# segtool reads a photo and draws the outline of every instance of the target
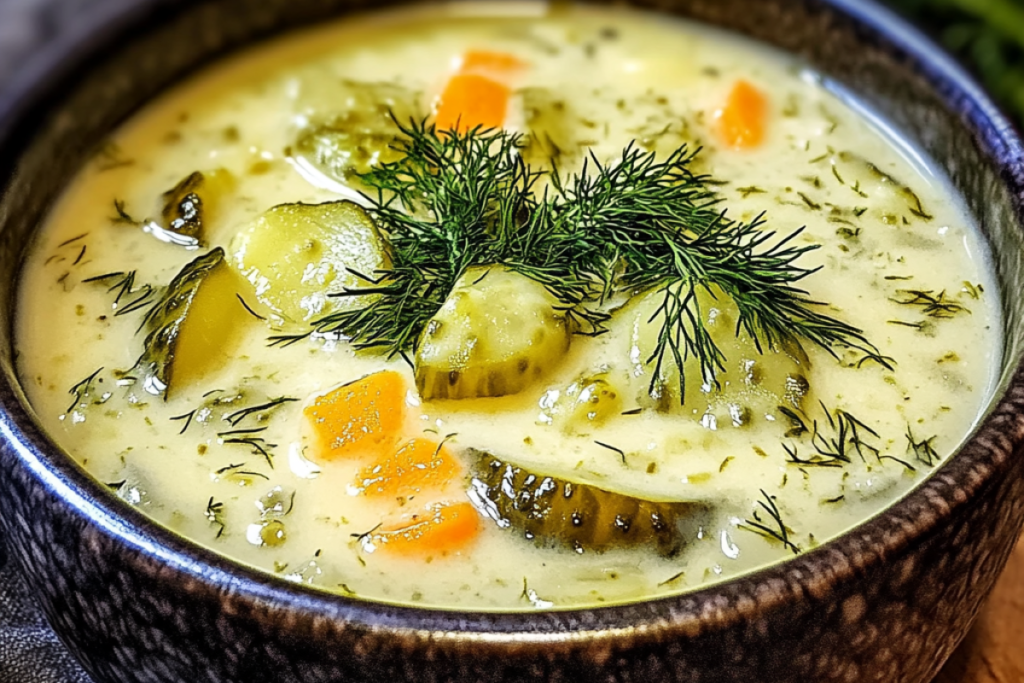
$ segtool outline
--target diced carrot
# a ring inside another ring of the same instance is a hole
[[[524,62],[512,54],[482,50],[469,50],[464,55],[459,68],[460,73],[478,73],[495,76],[499,80],[527,66]]]
[[[479,515],[470,503],[442,503],[428,505],[422,513],[412,515],[399,526],[395,526],[376,531],[369,536],[369,542],[377,548],[403,555],[426,555],[432,553],[439,553],[443,554],[461,549],[474,540],[480,529]]]
[[[745,80],[740,80],[734,86],[721,113],[719,121],[719,133],[724,143],[735,149],[749,149],[762,144],[766,133],[769,104],[767,98],[757,87]]]
[[[441,96],[437,108],[435,123],[438,130],[452,130],[463,133],[478,126],[485,128],[499,128],[504,122],[510,97],[510,89],[500,82],[476,73],[460,73],[451,78]]]
[[[391,448],[398,440],[405,422],[407,386],[403,376],[393,371],[381,371],[345,385],[317,398],[304,412],[319,442],[319,456],[326,459],[368,453],[379,453]]]
[[[357,486],[361,494],[373,497],[412,497],[426,490],[430,491],[443,492],[445,487],[461,475],[461,465],[445,446],[432,439],[414,438],[406,442],[387,458],[362,468],[357,476]]]

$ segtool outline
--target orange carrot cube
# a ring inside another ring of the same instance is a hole
[[[371,534],[368,540],[375,548],[407,556],[422,556],[434,553],[446,554],[467,547],[476,537],[480,528],[480,518],[474,507],[469,502],[457,503],[441,502],[427,506],[423,512],[412,515],[400,525],[382,529]]]
[[[444,445],[428,438],[413,438],[402,445],[393,453],[383,460],[362,468],[357,476],[357,486],[362,494],[372,497],[410,498],[424,491],[442,492],[450,484],[461,476],[461,466]]]
[[[450,79],[440,98],[435,119],[436,129],[464,132],[480,126],[484,128],[500,128],[504,122],[510,97],[510,89],[500,82],[476,73],[459,73]]]
[[[729,95],[725,106],[721,111],[719,121],[719,134],[725,144],[735,149],[750,149],[762,144],[766,134],[769,104],[766,96],[756,87],[745,80],[740,80],[735,85]]]
[[[381,371],[345,385],[317,398],[304,412],[317,438],[319,456],[326,459],[381,452],[391,448],[398,439],[406,421],[406,382],[402,375],[393,371]]]

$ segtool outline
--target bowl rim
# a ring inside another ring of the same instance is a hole
[[[160,525],[113,495],[46,436],[22,401],[18,377],[7,368],[0,380],[0,441],[50,493],[62,499],[69,510],[135,556],[140,563],[158,562],[163,574],[209,585],[233,600],[322,617],[346,627],[383,629],[409,642],[446,641],[508,649],[544,643],[589,648],[623,634],[694,634],[728,627],[755,614],[776,610],[807,595],[819,597],[871,570],[934,532],[1009,467],[1012,452],[1024,439],[1020,430],[1007,433],[1008,422],[1019,416],[1024,394],[1024,367],[1020,354],[1004,361],[1009,382],[992,396],[988,412],[953,455],[896,503],[839,536],[796,557],[700,589],[611,606],[511,611],[424,608],[353,598],[289,582],[205,548]],[[1024,228],[1024,147],[1013,126],[964,68],[915,28],[875,0],[803,0],[807,4],[853,22],[860,34],[897,52],[959,118],[986,158],[998,169],[1009,193],[1018,231]],[[187,12],[204,0],[118,0],[93,13],[29,60],[0,93],[0,151],[11,155],[0,166],[13,165],[31,142],[13,139],[35,112],[45,111],[58,84],[72,83],[129,31],[151,27],[154,11]]]

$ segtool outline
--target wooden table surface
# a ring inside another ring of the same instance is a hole
[[[977,622],[960,647],[952,656],[934,683],[1024,683],[1024,537],[1013,553],[992,595],[982,610]]]

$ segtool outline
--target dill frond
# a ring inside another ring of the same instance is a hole
[[[800,267],[795,261],[818,247],[794,244],[800,229],[781,236],[766,229],[763,214],[748,222],[733,220],[722,207],[712,179],[689,170],[699,151],[680,147],[662,160],[630,144],[614,162],[606,165],[591,154],[578,173],[567,176],[533,169],[522,159],[523,137],[503,130],[438,131],[423,121],[399,126],[398,158],[358,176],[370,191],[364,194],[390,257],[390,266],[371,274],[353,273],[366,283],[331,296],[370,296],[368,304],[315,319],[308,333],[271,337],[271,344],[288,345],[313,334],[348,338],[356,348],[377,348],[392,356],[414,349],[427,322],[438,312],[462,273],[474,266],[503,266],[545,285],[579,334],[601,334],[610,316],[606,306],[613,300],[653,291],[662,293],[664,301],[655,315],[661,325],[658,343],[647,362],[659,370],[667,364],[679,367],[681,395],[685,395],[684,363],[692,357],[698,361],[701,382],[713,382],[724,366],[724,355],[705,326],[699,307],[697,292],[721,290],[736,303],[739,313],[736,334],[747,333],[761,352],[809,341],[836,356],[835,346],[855,349],[887,369],[893,366],[858,328],[821,313],[798,283],[817,270]]]

